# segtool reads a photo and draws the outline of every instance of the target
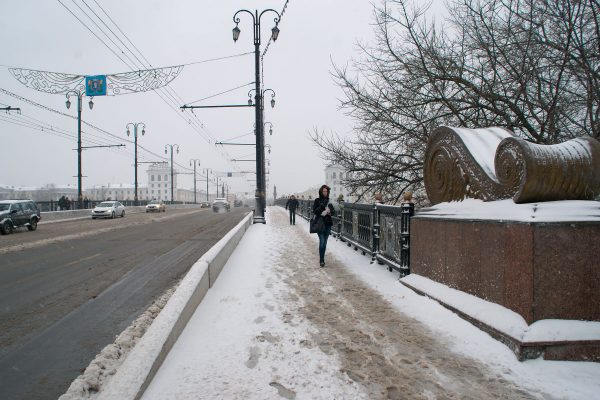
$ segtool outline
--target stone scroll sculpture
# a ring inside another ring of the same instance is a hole
[[[502,128],[469,129],[461,128],[439,127],[430,136],[425,156],[424,167],[424,178],[425,188],[432,204],[473,198],[488,201],[512,198],[517,203],[535,202],[559,200],[591,200],[600,194],[600,141],[588,137],[575,139],[556,145],[542,145],[531,143]]]

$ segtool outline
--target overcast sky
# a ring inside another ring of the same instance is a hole
[[[185,64],[253,51],[252,22],[248,14],[241,15],[241,34],[237,44],[232,41],[233,15],[240,8],[282,10],[286,0],[170,1],[136,1],[96,0],[119,28],[114,25],[93,0],[70,0],[50,1],[23,0],[5,5],[2,10],[0,66],[0,88],[76,117],[76,100],[67,111],[64,95],[41,93],[22,85],[11,76],[7,66],[84,75],[106,74],[131,71],[127,66],[66,9],[72,11],[126,61],[125,56],[77,7],[84,9],[103,29],[108,30],[86,5],[92,8],[131,49],[135,51],[118,30],[123,31],[154,67]],[[364,0],[290,0],[281,21],[279,40],[271,44],[264,61],[264,87],[276,91],[276,106],[272,110],[266,97],[265,120],[273,123],[273,135],[265,138],[271,146],[268,194],[276,184],[279,194],[302,191],[323,183],[325,163],[308,135],[313,128],[347,135],[352,130],[352,121],[337,108],[342,94],[331,77],[332,62],[343,65],[358,55],[356,43],[373,41],[372,3]],[[166,104],[154,91],[116,96],[95,97],[93,111],[87,107],[88,98],[84,99],[83,120],[118,136],[120,140],[84,126],[83,145],[124,143],[126,148],[83,150],[83,186],[134,182],[133,144],[127,141],[125,126],[128,122],[145,122],[147,135],[138,138],[141,146],[163,157],[165,144],[179,144],[180,152],[174,156],[176,163],[189,168],[190,159],[201,159],[200,172],[204,167],[220,172],[255,171],[254,162],[231,162],[230,158],[255,159],[253,146],[217,147],[208,140],[253,142],[254,108],[195,110],[195,116],[178,111],[181,101]],[[77,184],[76,139],[47,131],[50,125],[76,137],[77,125],[73,119],[40,109],[0,92],[0,107],[10,106],[22,108],[22,116],[0,112],[0,138],[1,142],[0,185],[31,186]],[[254,59],[252,54],[213,62],[186,65],[170,86],[181,100],[187,103],[246,84],[243,88],[195,104],[201,105],[246,103],[254,78]],[[228,178],[232,191],[254,193],[253,174],[243,178]],[[274,14],[267,14],[262,18],[263,50],[269,38]],[[179,186],[193,187],[191,175],[179,175]],[[138,174],[141,185],[146,183],[146,164],[142,164]],[[140,160],[153,161],[158,158],[141,150]],[[45,124],[44,131],[14,124]]]

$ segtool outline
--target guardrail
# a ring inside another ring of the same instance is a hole
[[[410,202],[403,203],[399,206],[384,205],[378,203],[372,204],[350,203],[343,202],[338,204],[333,203],[337,215],[333,217],[334,223],[332,230],[332,234],[347,243],[349,247],[354,246],[355,250],[361,250],[363,254],[368,254],[372,256],[371,263],[376,262],[387,265],[390,271],[395,270],[399,272],[402,278],[410,273],[410,219],[414,214],[414,204]],[[314,200],[300,200],[297,214],[309,221],[313,216],[312,208]],[[275,205],[285,207],[287,199],[283,198],[275,200]]]

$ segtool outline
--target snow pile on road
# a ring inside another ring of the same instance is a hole
[[[119,335],[115,339],[114,343],[108,345],[98,354],[81,375],[74,380],[67,391],[58,400],[92,399],[96,398],[101,387],[109,381],[123,362],[129,353],[146,331],[153,321],[164,307],[171,296],[175,291],[179,283],[177,283],[167,290],[143,313],[127,328]]]

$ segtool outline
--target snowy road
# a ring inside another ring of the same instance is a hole
[[[252,226],[234,253],[214,286],[207,294],[143,396],[143,400],[188,399],[498,399],[594,399],[600,391],[600,365],[593,363],[555,362],[536,360],[519,363],[509,349],[431,300],[416,294],[397,282],[397,276],[338,242],[331,238],[326,269],[319,268],[316,236],[307,234],[305,221],[291,227],[282,208],[270,207],[267,225]]]
[[[159,295],[178,280],[197,259],[237,223],[248,210],[236,209],[226,214],[215,214],[209,209],[168,210],[161,214],[129,214],[124,219],[106,220],[82,220],[42,225],[34,232],[22,231],[13,235],[2,237],[0,243],[0,399],[36,399],[57,398],[96,354],[118,334]]]

